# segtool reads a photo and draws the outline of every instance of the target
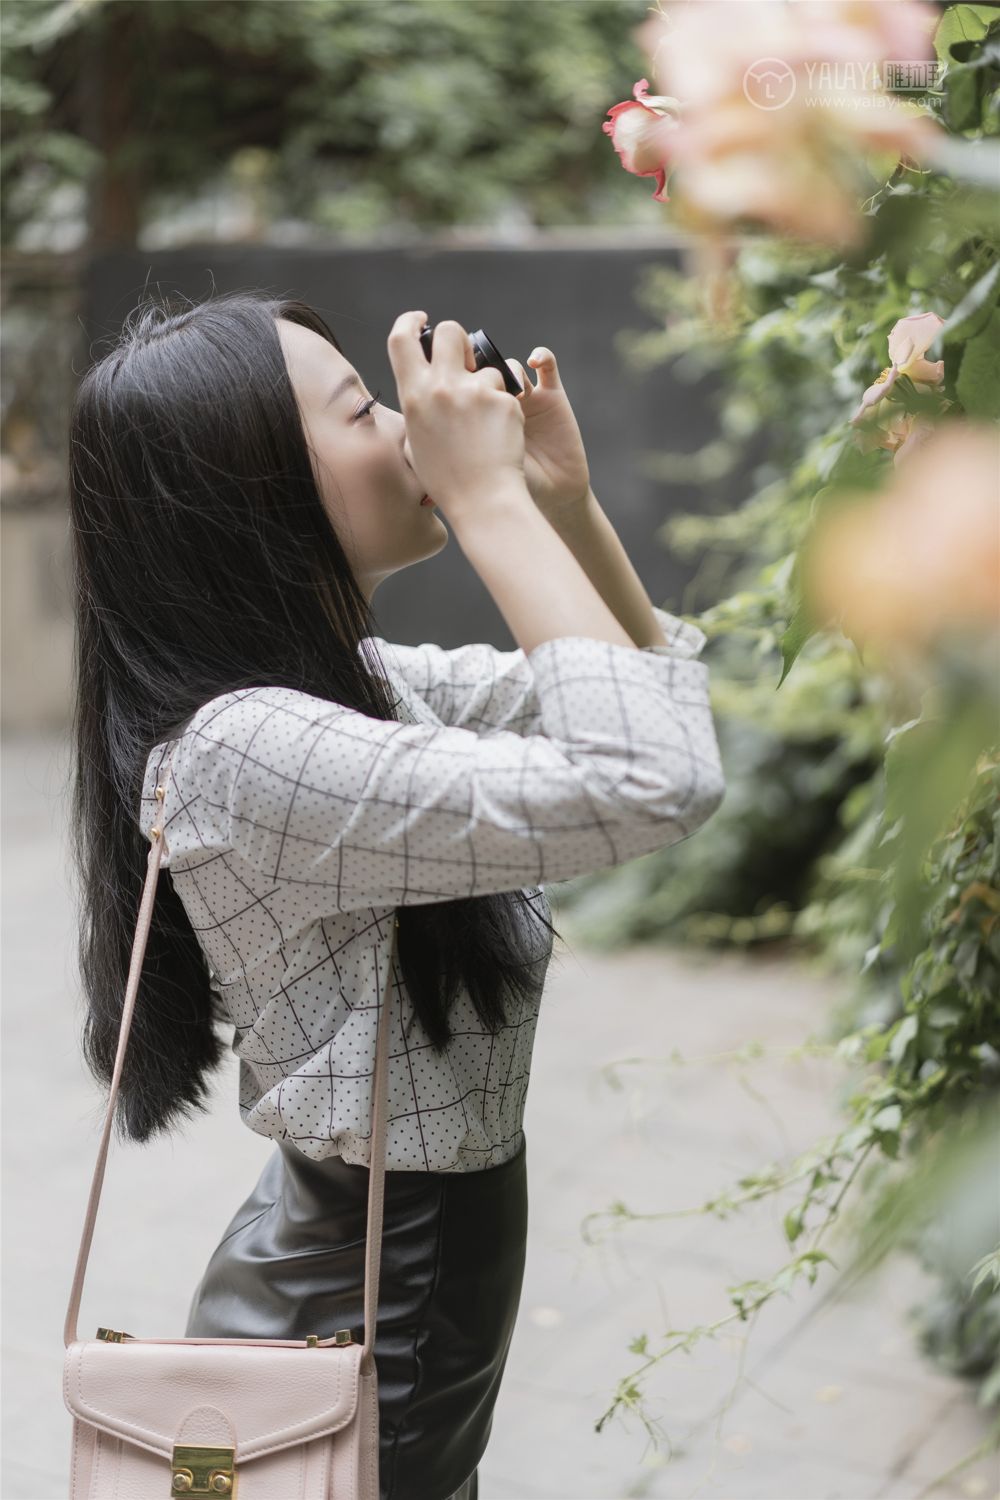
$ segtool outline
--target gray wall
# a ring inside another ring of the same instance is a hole
[[[666,486],[642,475],[642,453],[667,448],[691,452],[713,435],[707,383],[682,384],[663,367],[638,376],[626,372],[615,352],[615,336],[624,328],[647,332],[656,326],[634,297],[642,267],[677,263],[678,250],[659,243],[632,249],[617,242],[597,247],[555,235],[556,244],[448,248],[421,244],[312,250],[230,246],[110,255],[93,261],[86,274],[83,300],[86,341],[113,334],[146,286],[199,299],[211,293],[257,285],[302,296],[320,311],[371,388],[399,408],[384,340],[395,317],[407,307],[425,308],[431,323],[453,317],[469,330],[483,327],[505,355],[524,361],[537,343],[554,350],[587,447],[593,490],[615,525],[653,601],[669,608],[699,608],[709,601],[687,602],[680,594],[695,565],[673,559],[653,533],[671,509],[700,509],[702,497],[693,488]],[[453,538],[438,555],[383,582],[374,599],[380,634],[401,641],[432,639],[447,646],[478,638],[505,648],[515,644],[502,616]],[[87,341],[81,347],[80,368],[87,363]]]

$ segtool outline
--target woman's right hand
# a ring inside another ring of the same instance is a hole
[[[492,495],[500,495],[513,483],[527,490],[524,472],[524,416],[521,402],[507,391],[500,371],[489,366],[477,371],[469,335],[458,322],[448,320],[435,324],[431,362],[427,359],[418,337],[428,320],[425,312],[407,311],[397,317],[386,341],[407,430],[407,442],[413,466],[427,493],[451,521],[489,505]]]

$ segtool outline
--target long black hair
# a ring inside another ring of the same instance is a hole
[[[69,428],[69,494],[75,625],[71,850],[79,889],[79,965],[84,995],[83,1056],[96,1080],[111,1085],[135,927],[150,845],[137,823],[144,774],[152,747],[179,735],[199,707],[218,695],[253,685],[286,685],[383,719],[396,719],[396,699],[375,648],[359,642],[376,633],[371,608],[323,507],[275,319],[293,320],[342,348],[319,314],[299,300],[250,289],[193,303],[145,298],[128,316],[113,346],[83,374],[76,393]],[[165,869],[160,876],[119,1092],[116,1120],[122,1136],[138,1142],[207,1104],[208,1074],[222,1062],[226,1046],[214,1023],[229,1020],[210,984],[210,967]],[[448,1011],[463,986],[488,1031],[509,1023],[504,998],[528,999],[536,987],[523,924],[535,920],[556,932],[520,890],[399,907],[398,955],[406,988],[429,1039],[440,1052],[451,1038]]]

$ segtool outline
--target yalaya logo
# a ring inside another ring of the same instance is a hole
[[[777,57],[759,58],[745,69],[743,77],[743,91],[749,102],[758,108],[766,110],[779,109],[788,104],[795,94],[796,82],[794,71],[786,61]]]

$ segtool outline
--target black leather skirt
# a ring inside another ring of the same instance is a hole
[[[516,1156],[497,1167],[462,1173],[386,1170],[375,1359],[380,1389],[380,1500],[478,1500],[477,1465],[485,1450],[520,1300],[527,1240],[526,1142]],[[314,1162],[285,1141],[278,1141],[253,1190],[231,1220],[195,1292],[184,1336],[304,1338],[310,1332],[326,1338],[345,1326],[362,1339],[369,1168],[333,1157]]]

